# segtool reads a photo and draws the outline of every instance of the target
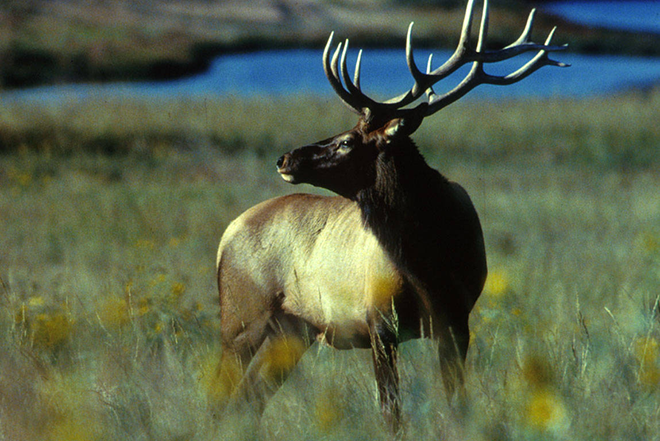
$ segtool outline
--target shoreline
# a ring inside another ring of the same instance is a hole
[[[175,3],[163,0],[149,4],[136,0],[123,0],[112,6],[90,6],[78,0],[65,0],[54,4],[47,2],[31,10],[0,14],[0,32],[6,37],[0,46],[0,91],[43,85],[179,79],[202,72],[208,68],[213,58],[223,55],[276,49],[311,48],[322,50],[330,31],[335,30],[337,35],[350,37],[355,46],[367,49],[403,47],[408,23],[415,20],[415,48],[455,48],[464,6],[448,8],[415,5],[384,8],[373,2],[364,2],[365,7],[330,4],[308,4],[304,7],[283,1],[276,5],[264,0],[252,16],[238,1],[227,1],[224,9],[208,4],[204,8],[191,2]],[[555,24],[558,29],[554,44],[568,44],[570,52],[584,54],[644,56],[660,56],[660,34],[591,28],[570,22],[561,17],[538,11],[535,21],[534,38],[540,42]],[[503,6],[491,8],[489,47],[504,47],[519,36],[531,6],[510,2]]]

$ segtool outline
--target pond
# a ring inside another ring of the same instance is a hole
[[[100,99],[120,96],[181,97],[240,96],[283,96],[301,94],[328,96],[334,94],[322,70],[321,50],[282,50],[230,55],[217,58],[213,61],[209,70],[201,74],[173,81],[50,86],[7,92],[2,95],[5,100],[50,100]],[[555,59],[571,64],[569,68],[545,67],[518,83],[507,87],[486,85],[478,87],[467,96],[472,99],[511,97],[582,97],[606,94],[634,87],[647,87],[660,80],[660,58],[643,58],[619,56],[591,56],[560,52],[551,55]],[[403,49],[389,50],[366,50],[363,56],[362,89],[380,99],[395,96],[411,87],[412,80],[407,68]],[[487,72],[497,74],[511,72],[524,63],[523,59],[487,66]],[[466,74],[463,68],[436,88],[438,93],[454,85]],[[434,60],[445,60],[450,54],[447,50],[434,51]],[[415,53],[420,66],[430,51],[421,50]]]
[[[660,33],[660,3],[656,0],[629,0],[625,1],[607,0],[600,0],[596,1],[563,1],[544,4],[541,8],[546,11],[554,13],[577,23],[593,26],[600,26],[608,28],[642,32],[651,32]]]
[[[331,96],[333,92],[324,75],[321,62],[322,49],[314,50],[279,50],[227,55],[215,58],[206,72],[174,81],[121,83],[90,85],[82,84],[41,87],[2,93],[0,97],[11,100],[40,100],[53,101],[84,99],[105,99],[120,96],[162,97],[263,96],[284,96],[305,94]],[[553,54],[552,58],[571,64],[569,68],[544,67],[519,83],[508,87],[484,85],[471,92],[466,99],[497,99],[503,97],[582,97],[607,94],[635,87],[649,87],[660,81],[660,58],[648,58],[617,56],[595,56],[574,54],[568,51]],[[654,1],[598,1],[554,2],[541,7],[546,10],[582,23],[646,31],[660,32],[660,2]],[[395,96],[411,87],[412,81],[406,66],[404,48],[364,51],[362,89],[380,99]],[[511,60],[506,63],[488,66],[488,73],[502,74],[511,72],[524,63],[524,60]],[[465,68],[436,87],[439,93],[457,84],[465,73]],[[418,50],[415,55],[418,65],[423,66],[430,50]],[[436,62],[440,63],[452,54],[446,50],[433,51]],[[560,29],[554,40],[562,41]]]

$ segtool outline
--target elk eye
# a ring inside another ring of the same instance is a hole
[[[343,139],[339,144],[337,150],[341,153],[346,153],[350,151],[353,147],[353,141],[350,139]]]

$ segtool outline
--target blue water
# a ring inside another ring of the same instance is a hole
[[[214,60],[207,72],[184,79],[162,82],[118,83],[95,85],[68,85],[41,87],[10,92],[0,95],[6,99],[29,100],[45,100],[98,99],[122,96],[183,97],[236,96],[281,96],[300,94],[333,95],[332,90],[323,72],[321,60],[321,50],[288,50],[259,52],[223,56]],[[619,56],[590,56],[561,52],[551,56],[573,66],[566,68],[544,67],[518,83],[507,87],[483,85],[469,93],[468,98],[533,97],[581,97],[606,94],[632,87],[652,85],[660,80],[660,58],[639,58]],[[363,56],[362,85],[364,91],[379,99],[390,98],[411,88],[412,81],[406,65],[404,51],[398,50],[366,50]],[[487,66],[486,72],[500,75],[517,69],[525,60],[510,61]],[[441,92],[457,84],[465,73],[465,69],[459,71],[436,87],[436,92]],[[434,60],[444,61],[450,54],[446,50],[434,51]],[[429,52],[420,50],[415,54],[420,66]]]
[[[593,26],[600,26],[608,28],[636,31],[660,33],[660,1],[655,0],[651,1],[630,0],[626,1],[604,0],[592,1],[579,1],[575,2],[563,1],[544,4],[541,8],[546,11],[557,14],[577,23]]]
[[[0,98],[15,100],[49,100],[102,99],[120,96],[177,97],[240,96],[314,94],[329,97],[333,92],[324,75],[321,62],[322,50],[304,50],[267,51],[223,56],[215,59],[207,72],[175,81],[50,86],[2,93]],[[471,92],[466,99],[476,99],[510,97],[581,97],[607,94],[633,87],[645,87],[660,82],[660,58],[644,58],[617,56],[592,56],[573,54],[569,50],[555,54],[551,57],[573,65],[568,68],[545,67],[518,83],[507,87],[483,85]],[[637,30],[652,30],[660,33],[660,0],[633,1],[591,1],[580,2],[556,2],[541,7],[576,21],[592,24]],[[393,97],[405,91],[413,85],[406,66],[403,48],[388,50],[368,50],[364,52],[362,84],[364,91],[378,99]],[[498,74],[511,72],[524,63],[524,59],[487,66],[487,72]],[[440,92],[456,85],[466,70],[462,70],[438,85],[435,91]],[[434,61],[441,62],[450,56],[449,50],[434,51]],[[416,53],[417,64],[423,67],[429,52],[421,50]],[[562,42],[561,28],[557,30],[555,41]]]

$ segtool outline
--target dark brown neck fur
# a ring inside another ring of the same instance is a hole
[[[415,279],[416,284],[422,284],[426,290],[446,296],[459,295],[457,289],[474,291],[475,300],[481,290],[485,268],[485,256],[480,226],[475,210],[464,191],[428,165],[410,138],[406,138],[391,149],[381,152],[377,160],[375,185],[359,192],[356,197],[365,225],[371,229],[403,273]]]

